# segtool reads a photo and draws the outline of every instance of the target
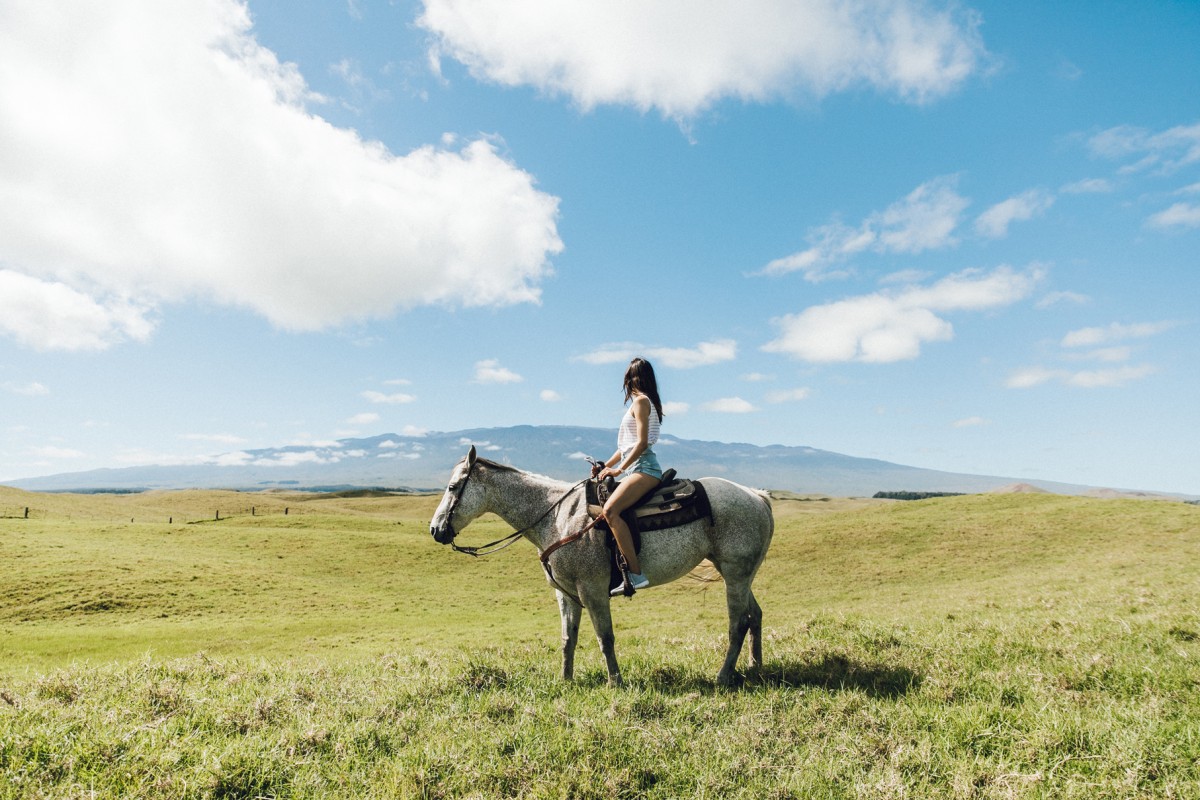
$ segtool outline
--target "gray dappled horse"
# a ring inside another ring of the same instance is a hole
[[[729,618],[729,644],[717,683],[727,687],[737,680],[736,664],[747,632],[750,637],[750,668],[762,662],[761,609],[751,590],[751,583],[764,558],[773,534],[773,517],[768,495],[720,478],[702,478],[713,510],[712,522],[707,518],[666,530],[643,533],[640,560],[652,586],[671,582],[689,573],[706,558],[710,560],[725,581]],[[516,530],[512,536],[528,538],[542,554],[556,543],[586,529],[590,520],[582,482],[573,485],[476,457],[475,447],[454,468],[444,496],[431,521],[431,533],[437,543],[451,544],[458,532],[484,513],[493,512]],[[571,680],[582,609],[587,609],[606,662],[610,685],[620,685],[622,680],[615,653],[609,594],[610,560],[603,533],[594,530],[553,551],[545,561],[549,581],[555,586],[562,623],[562,677]]]

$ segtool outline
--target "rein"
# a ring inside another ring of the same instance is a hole
[[[541,560],[544,565],[548,565],[548,561],[552,553],[558,549],[581,538],[596,525],[599,519],[594,519],[578,532],[569,535],[553,543],[544,550],[540,556]]]
[[[495,541],[476,547],[469,546],[463,547],[458,545],[452,540],[450,544],[454,551],[473,557],[479,557],[493,554],[510,546],[526,533],[535,527],[560,505],[577,489],[590,479],[585,478],[569,488],[531,524]],[[553,543],[540,553],[540,559],[547,577],[554,586],[582,606],[582,600],[574,593],[565,588],[555,579],[549,561],[551,554],[564,546],[580,539],[597,524],[598,520],[593,518],[584,528]],[[460,500],[467,481],[471,474],[470,469],[457,489],[454,501],[454,506]],[[448,516],[452,519],[454,507],[452,505]]]
[[[567,489],[559,499],[552,504],[531,524],[493,542],[476,547],[461,547],[451,540],[451,546],[453,550],[473,557],[479,557],[493,554],[510,546],[519,538],[536,526],[567,499],[574,491],[585,483],[589,479],[583,479]],[[542,556],[543,563],[550,553],[569,542],[578,539],[596,523],[592,522],[584,530],[551,545]],[[466,477],[459,489],[457,499],[465,488]],[[468,471],[467,477],[471,476]],[[452,517],[453,508],[450,513]]]

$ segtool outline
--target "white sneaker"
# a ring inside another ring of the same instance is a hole
[[[628,577],[629,585],[635,590],[646,588],[651,584],[645,575],[639,573],[629,572]],[[615,597],[624,595],[625,591],[625,584],[624,583],[610,591],[610,596]]]

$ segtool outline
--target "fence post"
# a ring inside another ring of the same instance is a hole
[[[220,520],[220,513],[218,509],[215,514],[215,520],[218,521]]]
[[[27,519],[29,518],[29,508],[25,506],[24,513],[24,518]]]

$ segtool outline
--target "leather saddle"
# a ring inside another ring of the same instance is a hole
[[[667,529],[707,517],[712,524],[712,510],[705,488],[697,481],[677,478],[675,469],[667,469],[658,484],[620,515],[629,528],[635,552],[641,552],[642,532]],[[594,525],[605,534],[605,542],[610,552],[610,590],[624,584],[624,560],[621,556],[610,528],[601,520]],[[594,520],[598,517],[607,499],[618,483],[610,478],[604,481],[590,480],[587,484],[588,515]],[[627,589],[627,594],[632,594],[632,589]]]
[[[640,550],[640,533],[665,529],[678,526],[706,517],[712,522],[712,509],[703,486],[698,481],[677,478],[675,469],[667,469],[659,483],[621,514],[634,537],[635,548]],[[589,517],[598,517],[607,498],[616,487],[616,481],[609,479],[605,481],[590,480],[587,485],[587,494]],[[596,526],[607,531],[607,526],[602,522]]]

